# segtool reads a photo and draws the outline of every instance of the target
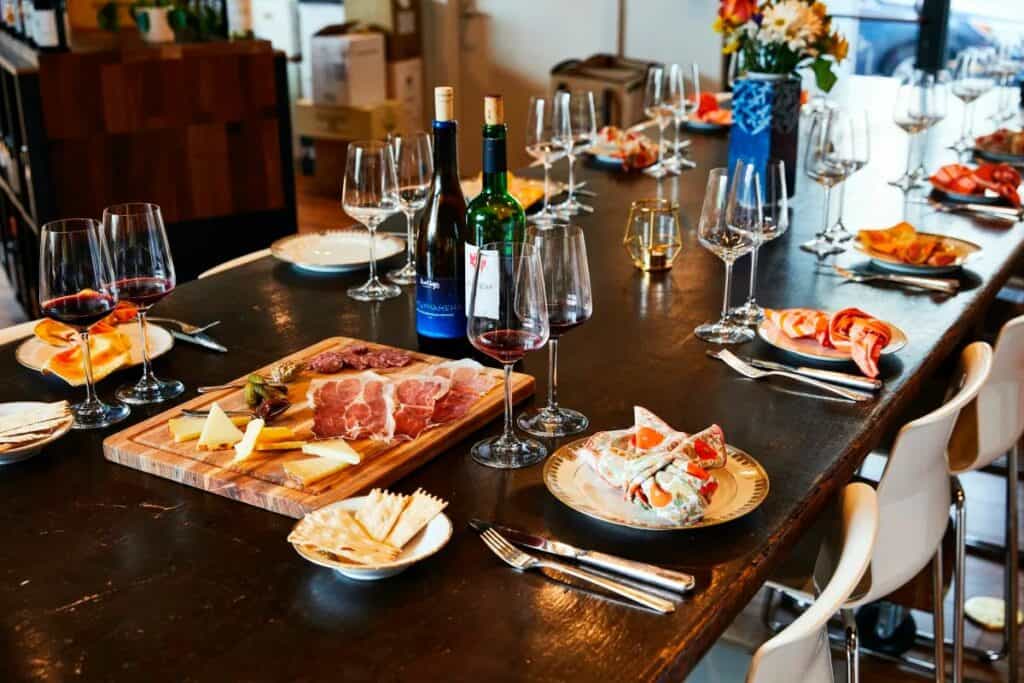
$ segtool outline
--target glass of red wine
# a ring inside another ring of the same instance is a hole
[[[103,240],[99,222],[93,219],[66,219],[48,223],[43,226],[40,237],[40,267],[39,296],[42,314],[73,327],[79,332],[86,390],[86,401],[70,406],[74,417],[73,427],[77,429],[93,429],[105,427],[125,419],[129,414],[129,406],[122,404],[105,404],[97,398],[93,384],[89,337],[89,328],[110,314],[118,303],[118,293],[108,251]]]
[[[114,394],[122,402],[140,405],[159,403],[181,395],[185,388],[181,381],[158,379],[152,372],[147,331],[146,315],[149,309],[175,288],[175,273],[160,207],[154,204],[142,202],[133,202],[109,206],[103,212],[103,232],[111,257],[116,286],[121,300],[128,301],[136,306],[143,354],[143,373],[137,383],[120,386]]]
[[[550,338],[548,343],[549,361],[549,373],[547,405],[542,408],[535,408],[521,414],[517,421],[518,427],[531,434],[544,437],[561,437],[580,433],[588,429],[589,419],[580,412],[558,406],[558,343],[561,336],[590,319],[593,308],[588,264],[583,230],[578,226],[557,220],[548,225],[530,229],[528,241],[535,246],[544,269]]]
[[[547,454],[545,446],[536,440],[517,436],[513,429],[511,372],[513,365],[529,352],[542,348],[549,338],[549,323],[543,270],[538,249],[532,244],[517,242],[496,242],[483,245],[478,254],[472,278],[471,298],[467,316],[467,335],[474,348],[503,364],[505,376],[504,428],[500,435],[482,440],[472,447],[471,455],[478,463],[495,468],[517,468],[529,466],[543,460]],[[488,262],[497,261],[496,267]]]

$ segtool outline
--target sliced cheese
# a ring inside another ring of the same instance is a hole
[[[304,453],[330,459],[340,460],[352,465],[359,464],[361,460],[360,454],[355,450],[343,439],[333,439],[307,443],[301,448]]]
[[[247,426],[243,438],[235,446],[235,456],[231,463],[237,463],[245,460],[250,457],[256,448],[257,442],[264,428],[265,423],[263,419],[257,418],[250,421]]]
[[[285,441],[265,443],[261,441],[257,441],[255,447],[257,451],[272,451],[293,450],[297,450],[303,447],[308,442],[295,440],[297,441]]]
[[[196,439],[200,436],[206,421],[205,417],[183,416],[169,419],[167,425],[175,443],[180,443]],[[237,426],[243,426],[248,422],[248,418],[243,416],[229,418]]]
[[[275,427],[264,427],[258,438],[260,444],[295,440],[295,435],[294,430],[289,427],[284,427],[279,426]]]
[[[347,462],[338,459],[319,457],[311,458],[283,463],[283,468],[287,477],[292,481],[302,486],[308,486],[351,465]]]
[[[212,403],[197,444],[201,448],[214,450],[230,448],[243,439],[243,434],[225,413],[218,403]]]

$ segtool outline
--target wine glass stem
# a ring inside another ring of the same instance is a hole
[[[377,283],[375,248],[375,231],[377,226],[376,221],[370,220],[366,224],[369,234],[369,283]]]
[[[725,277],[722,308],[721,315],[722,320],[724,320],[728,317],[730,297],[732,277],[733,263],[730,259],[729,261],[725,261]]]
[[[576,159],[575,154],[570,152],[567,156],[568,160],[568,203],[572,205],[575,195],[575,190],[574,167]]]
[[[415,245],[416,235],[414,229],[414,222],[415,211],[410,211],[405,214],[407,219],[407,265],[413,265],[415,261]]]
[[[681,120],[675,119],[673,120],[674,132],[674,157],[682,159],[682,154],[680,150],[680,142],[681,144],[680,134]]]
[[[756,277],[757,271],[759,249],[761,245],[758,241],[754,246],[751,252],[751,266],[749,287],[748,296],[748,304],[752,306],[755,302]]]
[[[549,358],[549,377],[547,403],[547,407],[552,410],[557,410],[558,390],[558,339],[555,337],[551,337],[548,342]]]
[[[86,398],[85,405],[90,405],[97,402],[97,398],[95,394],[93,382],[93,373],[89,343],[89,333],[87,329],[80,333],[80,340],[83,357],[83,365],[85,378]]]
[[[512,395],[511,386],[512,364],[503,364],[504,378],[504,391],[505,395],[504,404],[504,420],[503,439],[513,439],[515,438],[512,422]]]
[[[663,153],[665,125],[659,116],[658,126],[659,130],[658,159],[657,165],[660,169],[663,165],[664,154]]]
[[[544,200],[542,209],[542,213],[546,214],[549,209],[549,173],[551,165],[547,154],[546,153],[543,160],[544,174]]]
[[[912,169],[912,163],[913,149],[915,138],[914,134],[908,134],[908,139],[906,161],[906,169],[904,175],[905,177],[909,177]]]
[[[148,384],[154,379],[152,374],[150,353],[148,343],[146,312],[141,307],[138,311],[137,316],[142,343],[143,371],[139,384]]]
[[[840,184],[839,205],[839,212],[837,221],[837,225],[842,225],[843,221],[843,217],[845,209],[845,181]]]
[[[825,192],[823,212],[823,221],[822,234],[827,234],[829,226],[831,194],[832,186],[827,184],[825,187]],[[909,172],[909,163],[908,165],[908,174]]]
[[[962,140],[966,141],[970,139],[970,133],[971,121],[973,114],[974,101],[972,100],[965,105],[965,109],[962,127]]]

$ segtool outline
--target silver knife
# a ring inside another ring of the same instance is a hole
[[[205,335],[189,335],[176,330],[168,330],[174,338],[206,348],[221,352],[227,352],[228,348]]]
[[[790,372],[840,385],[863,390],[876,391],[880,390],[884,384],[879,380],[842,372],[825,370],[803,366],[797,367],[771,361],[762,360],[743,356],[742,360],[757,368],[769,370]]]
[[[554,541],[504,526],[487,522],[477,519],[472,519],[469,524],[479,532],[487,528],[493,528],[513,543],[570,559],[679,593],[684,593],[693,589],[696,579],[691,575],[640,562],[630,560],[592,550],[584,550],[562,542]]]

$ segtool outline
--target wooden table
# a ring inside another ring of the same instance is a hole
[[[633,404],[645,405],[681,429],[694,430],[718,421],[732,443],[757,457],[771,476],[771,493],[759,510],[721,528],[671,534],[632,532],[589,520],[567,509],[545,491],[539,467],[509,472],[478,467],[466,454],[472,439],[499,429],[496,421],[399,483],[404,492],[420,486],[449,500],[456,531],[445,551],[396,578],[380,583],[356,584],[301,560],[285,541],[292,520],[105,462],[99,448],[107,433],[71,433],[34,460],[0,470],[0,680],[83,678],[110,680],[565,680],[682,679],[721,634],[796,540],[917,393],[923,381],[952,353],[1009,275],[1021,252],[1020,228],[992,228],[903,203],[901,194],[883,182],[900,171],[905,142],[884,111],[877,112],[873,164],[849,182],[849,227],[885,227],[905,216],[923,228],[956,234],[985,247],[965,276],[965,290],[951,300],[848,283],[818,270],[813,257],[797,249],[819,224],[821,189],[801,177],[793,230],[763,250],[760,301],[770,306],[861,307],[904,328],[911,338],[905,350],[882,363],[886,387],[875,402],[858,405],[811,398],[787,383],[747,381],[704,354],[708,346],[693,337],[693,326],[718,315],[723,264],[698,246],[694,235],[707,169],[725,162],[726,139],[694,136],[693,155],[700,167],[662,185],[663,194],[679,198],[684,224],[684,251],[671,272],[646,276],[633,268],[620,243],[630,200],[657,192],[653,179],[587,170],[597,212],[579,221],[586,229],[595,296],[594,319],[564,339],[561,362],[561,401],[588,414],[596,430],[630,425]],[[159,374],[183,379],[191,387],[223,381],[325,337],[340,334],[414,348],[413,301],[409,295],[378,305],[356,304],[343,293],[359,277],[311,277],[265,259],[205,281],[186,284],[160,305],[159,314],[200,322],[223,319],[215,336],[233,350],[224,356],[181,344],[155,365]],[[694,572],[699,586],[672,616],[659,616],[535,574],[518,575],[498,561],[465,525],[474,515],[553,535],[570,542]],[[0,348],[0,400],[77,398],[79,393],[16,366],[12,347]],[[849,96],[890,102],[891,83],[858,78]],[[937,158],[947,159],[939,145],[953,139],[960,118],[956,109],[931,144]],[[546,354],[527,357],[522,369],[546,383]],[[101,383],[104,397],[137,370]],[[771,358],[770,349],[755,341],[741,352]],[[736,296],[747,280],[740,271]]]

